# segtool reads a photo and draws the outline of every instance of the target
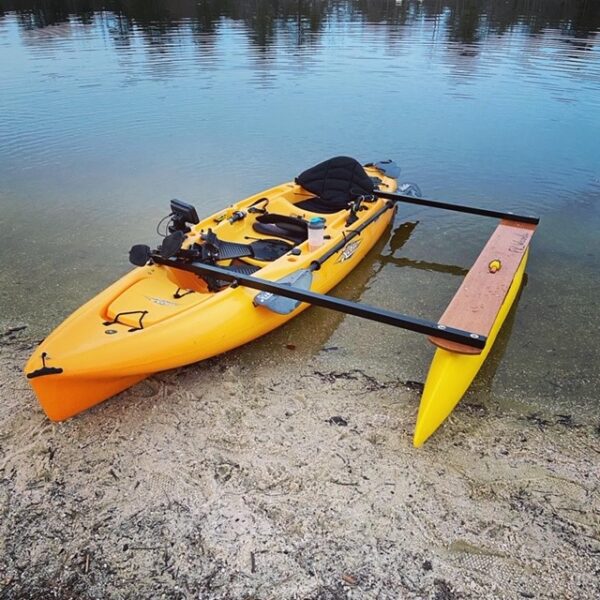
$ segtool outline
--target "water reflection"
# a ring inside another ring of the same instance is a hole
[[[376,270],[377,273],[383,269],[386,265],[392,265],[396,267],[405,267],[456,276],[463,277],[467,274],[468,269],[460,266],[439,263],[414,259],[404,256],[398,256],[397,254],[409,240],[414,230],[419,223],[418,221],[401,223],[393,232],[388,245],[389,251],[382,253],[379,257],[379,266]]]
[[[14,11],[23,30],[60,25],[74,19],[83,24],[92,24],[96,21],[104,22],[107,11],[114,15],[110,28],[122,44],[136,29],[142,30],[152,44],[169,46],[181,30],[199,34],[216,33],[222,19],[243,22],[253,44],[264,49],[273,44],[279,35],[284,36],[288,44],[299,47],[316,43],[316,37],[330,20],[360,20],[368,24],[384,24],[388,26],[410,25],[422,20],[433,22],[438,35],[445,33],[448,43],[457,42],[472,45],[490,36],[509,35],[516,27],[526,30],[531,36],[543,35],[547,29],[558,29],[567,35],[579,38],[577,50],[589,49],[583,39],[595,36],[600,26],[600,3],[586,0],[516,0],[510,3],[491,0],[477,2],[460,0],[398,0],[394,2],[383,0],[333,0],[317,2],[310,0],[200,0],[115,0],[106,2],[90,0],[56,0],[52,1],[0,0],[0,18],[8,11]],[[475,49],[466,49],[464,55],[476,53]]]
[[[334,29],[355,37],[365,44],[364,52],[354,58],[362,61],[375,58],[370,49],[372,43],[385,44],[386,53],[405,59],[416,28],[427,27],[433,49],[441,54],[459,84],[452,94],[459,98],[469,98],[465,85],[472,76],[488,73],[497,67],[497,56],[481,50],[504,45],[521,47],[525,71],[538,62],[576,78],[582,76],[565,65],[571,62],[592,62],[600,20],[600,3],[583,0],[516,0],[512,2],[448,0],[399,0],[392,2],[381,0],[279,0],[162,0],[116,0],[105,2],[94,0],[55,0],[51,1],[0,0],[0,26],[8,11],[15,14],[23,41],[27,46],[47,49],[68,38],[79,38],[82,27],[93,29],[109,42],[123,60],[128,61],[139,46],[149,59],[143,70],[151,77],[162,80],[176,78],[186,67],[199,66],[206,72],[214,70],[216,61],[231,49],[231,36],[243,36],[252,50],[253,81],[259,88],[270,89],[277,87],[274,73],[284,71],[291,73],[310,68],[327,43],[324,39]],[[183,44],[196,46],[198,54],[183,64],[180,49]],[[330,68],[335,68],[335,56],[331,55]],[[282,49],[285,54],[285,64],[280,63]],[[573,101],[567,93],[564,101]],[[600,79],[595,68],[593,77]],[[361,28],[367,36],[361,39]]]

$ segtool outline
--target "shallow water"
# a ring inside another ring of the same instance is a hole
[[[0,218],[2,230],[0,289],[1,321],[28,323],[32,335],[42,337],[75,308],[127,269],[127,251],[131,243],[155,241],[154,227],[174,196],[194,203],[203,214],[296,175],[301,170],[334,154],[350,154],[363,161],[392,157],[403,167],[403,179],[417,181],[426,196],[496,208],[538,213],[543,218],[532,247],[527,280],[516,311],[474,388],[479,397],[511,407],[598,415],[599,358],[595,302],[600,292],[600,203],[600,4],[586,1],[469,2],[457,1],[331,2],[5,2],[0,1]],[[437,319],[494,226],[489,220],[406,206],[400,209],[391,238],[341,286],[339,294],[405,312]],[[432,349],[416,335],[315,310],[239,353],[246,360],[302,360],[326,347],[338,368],[364,367],[381,376],[423,381]],[[284,343],[294,343],[296,351],[281,351]]]

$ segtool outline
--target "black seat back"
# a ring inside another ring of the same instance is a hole
[[[295,180],[297,184],[318,197],[300,202],[297,206],[316,212],[335,212],[347,208],[350,202],[359,196],[372,194],[374,190],[373,182],[359,162],[350,157],[338,156],[318,164],[302,172]]]

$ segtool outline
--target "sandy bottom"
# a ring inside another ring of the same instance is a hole
[[[318,599],[353,598],[600,598],[599,490],[600,431],[597,423],[578,422],[573,415],[507,415],[478,400],[463,403],[440,432],[418,451],[410,441],[420,394],[419,384],[392,379],[385,381],[362,369],[340,370],[333,350],[277,370],[275,363],[245,362],[245,349],[196,365],[154,377],[69,422],[54,424],[46,419],[20,371],[32,347],[21,330],[0,336],[0,598],[287,598]],[[281,347],[283,364],[296,351]]]

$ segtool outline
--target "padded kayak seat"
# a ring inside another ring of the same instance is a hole
[[[348,208],[347,205],[340,207],[332,204],[316,196],[297,203],[295,206],[301,209],[315,213],[324,214],[332,214]]]
[[[360,163],[351,157],[338,156],[318,164],[301,173],[295,180],[298,185],[316,196],[299,202],[295,206],[312,212],[330,214],[343,210],[348,209],[351,202],[362,195],[371,195],[374,190],[374,182],[368,175]]]

